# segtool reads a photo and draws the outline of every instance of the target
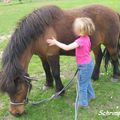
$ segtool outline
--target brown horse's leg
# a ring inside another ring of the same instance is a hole
[[[118,78],[120,75],[119,66],[118,55],[117,46],[116,48],[112,47],[113,48],[107,48],[107,49],[109,53],[111,58],[111,62],[113,66],[113,77],[112,81],[114,82],[114,81],[118,80]]]
[[[60,68],[59,59],[59,55],[55,55],[51,56],[48,56],[47,60],[48,58],[48,62],[51,68],[53,77],[54,77],[56,85],[56,92],[59,92],[63,87],[63,86],[60,76]],[[63,91],[63,93],[64,93],[64,92]]]
[[[92,79],[95,80],[97,80],[99,77],[100,67],[103,55],[102,51],[100,46],[99,46],[94,50],[93,50],[95,57],[95,65],[94,70],[92,75]]]
[[[46,78],[46,82],[44,87],[42,88],[45,90],[46,90],[50,87],[53,87],[53,78],[51,73],[49,64],[48,64],[47,60],[41,59],[43,67],[45,72]]]

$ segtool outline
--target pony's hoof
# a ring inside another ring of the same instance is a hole
[[[50,87],[45,85],[43,87],[43,91],[47,91]]]
[[[58,99],[62,97],[63,96],[59,95],[54,98],[57,99]]]
[[[65,92],[65,90],[64,90],[57,96],[64,96]],[[56,91],[56,95],[57,94],[61,91]]]
[[[113,78],[112,76],[111,81],[112,82],[118,82],[118,78]]]

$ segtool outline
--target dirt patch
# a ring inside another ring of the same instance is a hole
[[[3,104],[0,100],[0,109],[2,109],[3,105]]]
[[[0,116],[0,120],[12,120],[12,117],[9,112],[5,112],[7,113],[3,113],[5,114],[1,117]],[[0,100],[0,110],[3,109],[3,104]]]
[[[12,119],[11,115],[9,115],[4,117],[0,120],[12,120]]]
[[[0,58],[1,60],[2,56],[3,51],[0,51]]]
[[[1,35],[0,37],[0,41],[1,41],[5,40],[10,39],[11,35],[12,34],[7,34],[9,35]]]
[[[12,115],[11,117],[10,113],[6,113],[3,117],[0,118],[0,120],[12,120]]]

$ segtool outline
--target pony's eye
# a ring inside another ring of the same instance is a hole
[[[17,86],[19,82],[19,78],[17,77],[14,81],[15,85]]]

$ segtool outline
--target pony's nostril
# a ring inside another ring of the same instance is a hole
[[[17,112],[18,113],[9,112],[14,116],[19,117],[21,114]]]
[[[21,114],[20,113],[16,113],[16,116],[20,116]]]

